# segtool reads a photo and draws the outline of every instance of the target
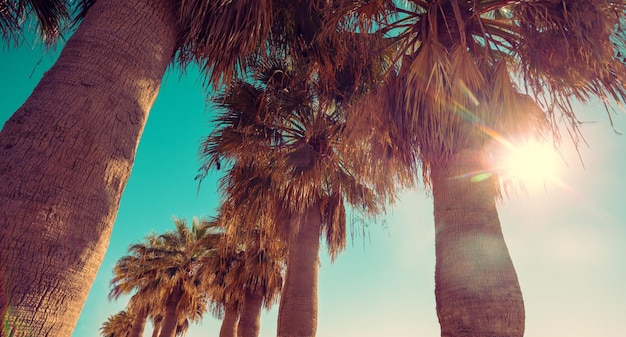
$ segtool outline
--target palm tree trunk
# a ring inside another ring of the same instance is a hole
[[[278,317],[278,337],[311,337],[316,335],[317,321],[317,305],[318,261],[321,215],[318,203],[308,211],[306,218],[299,232],[290,241],[285,280],[280,303]]]
[[[239,316],[238,311],[236,306],[226,306],[225,314],[222,323],[220,331],[219,337],[237,337],[237,326]]]
[[[153,326],[153,331],[151,337],[158,337],[160,333],[162,325],[162,322],[158,322],[160,323],[155,323]]]
[[[148,314],[148,310],[146,309],[142,309],[137,312],[137,313],[133,322],[133,324],[128,336],[129,337],[139,337],[143,336],[143,333],[147,319]]]
[[[252,291],[248,290],[247,289],[244,303],[243,304],[242,310],[238,325],[238,337],[258,337],[260,332],[260,321],[261,309],[263,301],[263,296],[260,288]]]
[[[479,151],[465,150],[455,156],[447,166],[434,166],[431,171],[434,205],[436,255],[435,290],[438,314],[442,337],[522,337],[524,332],[524,309],[522,296],[516,273],[504,240],[496,208],[495,177],[478,178],[477,174],[484,171]]]
[[[162,77],[173,54],[176,42],[176,24],[174,4],[171,0],[98,0],[67,44],[55,64],[45,75],[28,99],[5,124],[0,134],[0,312],[3,319],[4,332],[12,336],[70,336],[105,253],[123,190],[130,174],[137,146],[150,109],[157,95]]]
[[[166,305],[166,309],[162,324],[160,333],[158,337],[175,337],[178,323],[178,306],[183,292],[182,289],[175,289],[172,293],[168,298]]]

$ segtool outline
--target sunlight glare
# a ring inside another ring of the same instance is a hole
[[[506,181],[512,181],[520,183],[528,188],[543,186],[547,182],[554,181],[557,179],[558,155],[552,146],[548,144],[533,141],[517,146],[511,146],[501,160],[501,177]]]

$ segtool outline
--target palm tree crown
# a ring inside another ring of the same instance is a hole
[[[159,314],[164,315],[163,330],[169,324],[169,332],[162,331],[163,336],[175,332],[176,326],[185,325],[186,320],[196,321],[201,318],[209,303],[208,295],[204,290],[204,282],[198,273],[200,261],[215,252],[213,248],[218,237],[208,223],[194,219],[191,229],[187,227],[184,220],[175,219],[176,230],[158,236],[153,234],[147,237],[145,242],[132,245],[129,249],[130,254],[120,259],[115,266],[111,293],[114,298],[121,294],[136,291],[134,298],[138,300],[134,306],[141,308],[145,307],[150,309],[153,316]]]
[[[565,1],[561,0],[515,1],[462,1],[458,0],[432,1],[418,0],[404,2],[386,0],[361,2],[356,7],[352,1],[342,2],[334,17],[341,29],[380,32],[396,40],[395,51],[396,71],[389,74],[385,86],[360,105],[361,123],[371,123],[373,118],[384,119],[389,128],[382,128],[395,132],[391,136],[394,143],[407,144],[404,148],[417,154],[421,160],[426,178],[430,164],[448,158],[460,149],[481,146],[495,137],[513,137],[530,132],[552,132],[558,141],[558,122],[565,121],[571,135],[577,140],[579,123],[573,110],[573,98],[585,102],[592,98],[621,101],[626,98],[625,80],[626,72],[621,54],[626,37],[620,21],[626,9],[626,2],[622,0]],[[333,34],[330,30],[338,26],[328,25],[326,35]]]
[[[100,334],[104,337],[128,337],[134,320],[134,316],[127,311],[123,310],[113,315],[112,315],[105,321],[100,329]]]
[[[315,88],[310,84],[307,70],[291,64],[282,64],[280,60],[270,58],[257,61],[256,78],[252,83],[237,79],[227,92],[214,101],[226,109],[217,119],[217,127],[204,143],[201,151],[205,159],[202,174],[206,174],[211,167],[220,168],[224,163],[235,163],[230,173],[223,178],[221,188],[233,205],[244,205],[249,195],[265,196],[256,200],[263,200],[263,213],[273,217],[282,212],[298,214],[323,198],[322,209],[324,227],[329,251],[333,257],[345,246],[345,219],[344,199],[368,214],[376,214],[379,210],[378,196],[349,171],[355,160],[341,154],[350,146],[342,140],[345,121],[342,107],[333,102],[325,101],[315,93]],[[278,231],[289,237],[292,230],[297,230],[299,223],[297,216],[292,219],[291,227],[284,228],[284,223],[277,224],[275,219],[268,219]],[[249,211],[260,209],[248,207]],[[255,190],[257,194],[252,194],[251,189]],[[243,179],[237,175],[249,177]],[[278,200],[274,205],[271,200]]]

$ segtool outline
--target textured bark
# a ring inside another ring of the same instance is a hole
[[[53,67],[48,71],[28,99],[5,124],[0,134],[0,306],[3,334],[10,336],[70,336],[74,328],[107,247],[122,193],[130,173],[139,139],[151,107],[156,98],[161,80],[174,51],[176,40],[175,12],[172,0],[97,0],[76,32],[69,40]]]
[[[258,337],[260,332],[260,320],[263,297],[262,293],[260,289],[257,289],[253,291],[246,291],[246,294],[238,324],[237,335],[239,337]]]
[[[159,336],[162,337],[175,337],[178,323],[178,305],[180,301],[182,294],[183,293],[181,289],[175,289],[169,297],[166,304],[166,309],[162,324],[161,329]]]
[[[227,306],[225,312],[220,331],[219,337],[237,337],[237,326],[239,315],[236,306]]]
[[[307,217],[298,234],[294,236],[289,244],[285,281],[281,297],[278,316],[278,337],[311,337],[316,335],[317,321],[317,290],[319,265],[318,261],[321,215],[319,207],[313,207],[307,211]]]
[[[148,314],[148,310],[146,309],[141,309],[137,314],[134,321],[131,329],[129,333],[128,337],[141,337],[143,336],[143,332],[145,328],[146,323]]]
[[[441,337],[523,337],[525,316],[522,296],[516,273],[504,240],[496,208],[495,178],[476,175],[484,169],[479,151],[464,151],[454,157],[447,167],[433,167],[431,172],[434,202],[436,254],[435,288],[438,316],[441,327]]]

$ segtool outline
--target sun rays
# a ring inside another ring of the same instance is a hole
[[[498,168],[502,181],[511,181],[520,183],[529,188],[535,188],[549,182],[558,182],[558,177],[559,157],[551,145],[537,141],[529,141],[517,146],[513,146],[507,147],[507,151],[503,153],[500,159],[501,164]]]

